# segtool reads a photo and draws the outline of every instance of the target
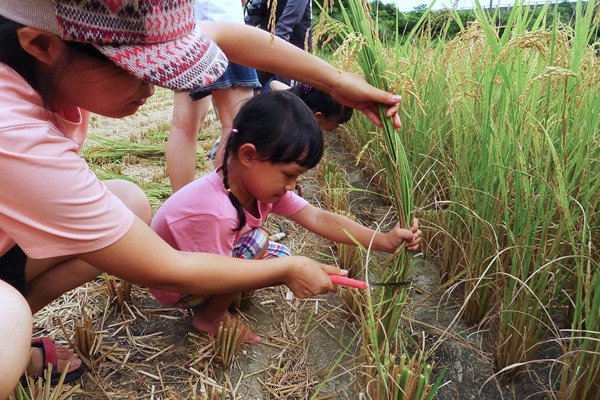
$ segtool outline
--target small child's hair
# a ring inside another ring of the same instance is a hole
[[[235,230],[240,231],[246,223],[245,211],[236,197],[230,190],[229,181],[229,157],[236,157],[239,150],[243,144],[249,143],[254,145],[259,160],[270,162],[274,164],[296,162],[301,166],[310,169],[317,165],[323,154],[323,139],[321,130],[313,113],[304,102],[295,95],[286,91],[273,91],[255,95],[241,107],[233,122],[233,129],[227,141],[222,169],[224,187],[229,193],[229,197],[238,213],[239,223]]]
[[[321,112],[325,118],[329,119],[333,118],[337,118],[338,124],[342,124],[348,121],[353,114],[353,109],[343,105],[337,101],[328,93],[312,87],[312,86],[300,83],[291,87],[289,91],[302,99],[304,102],[314,113]]]

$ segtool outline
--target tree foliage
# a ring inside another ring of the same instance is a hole
[[[370,2],[372,17],[378,19],[379,34],[381,41],[390,42],[395,36],[397,31],[401,37],[413,30],[423,15],[427,12],[428,4],[419,5],[409,12],[400,12],[394,3],[377,0]],[[455,10],[451,12],[447,9],[431,10],[427,15],[427,23],[422,26],[427,34],[434,38],[450,39],[460,32],[460,26],[457,22],[457,17],[461,21],[463,26],[476,19],[474,11],[469,9]],[[565,0],[551,6],[556,7],[559,19],[563,25],[573,25],[575,13],[575,3]],[[330,0],[317,1],[313,0],[313,14],[317,20],[324,2],[328,3],[328,11],[331,17],[337,20],[342,20],[340,5],[340,0]],[[510,7],[487,10],[491,13],[498,12],[496,20],[499,27],[503,26],[510,14]],[[532,10],[535,16],[542,9],[540,4]],[[341,0],[348,12],[347,0]],[[597,31],[594,40],[598,40],[600,32]]]

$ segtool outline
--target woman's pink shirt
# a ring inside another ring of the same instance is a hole
[[[79,153],[87,132],[89,113],[76,108],[57,113],[51,113],[44,108],[40,96],[22,77],[4,64],[0,64],[0,256],[5,253],[17,243],[29,257],[38,259],[83,253],[101,249],[114,243],[128,231],[133,223],[134,215],[119,199],[112,195],[91,170]]]

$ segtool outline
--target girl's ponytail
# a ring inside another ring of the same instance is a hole
[[[235,208],[237,212],[238,216],[238,224],[234,231],[238,232],[245,226],[246,222],[246,217],[245,212],[240,202],[231,190],[228,180],[228,163],[227,161],[229,157],[230,147],[231,140],[228,140],[227,146],[226,146],[224,154],[224,159],[225,161],[222,166],[223,182],[225,189],[232,204]],[[234,135],[240,135],[236,128],[231,131],[230,137]]]

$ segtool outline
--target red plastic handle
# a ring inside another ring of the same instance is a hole
[[[366,282],[349,278],[339,275],[329,275],[331,280],[333,284],[340,285],[342,285],[352,287],[360,289],[366,289],[367,285]]]

